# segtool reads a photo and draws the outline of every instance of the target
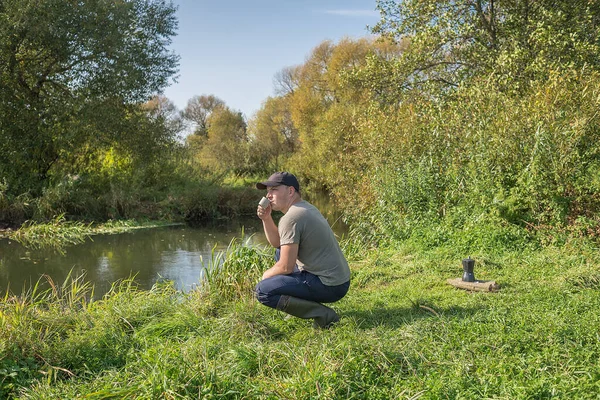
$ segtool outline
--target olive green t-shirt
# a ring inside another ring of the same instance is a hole
[[[295,243],[299,245],[298,254],[298,264],[300,268],[318,276],[324,285],[333,286],[340,285],[350,280],[350,269],[336,238],[326,219],[322,215],[318,209],[304,200],[294,204],[281,218],[278,225],[281,246]]]

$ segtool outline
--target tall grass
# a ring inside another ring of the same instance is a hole
[[[250,296],[263,271],[272,265],[273,254],[268,254],[266,249],[247,245],[252,238],[250,236],[245,243],[240,243],[240,239],[233,238],[225,251],[217,251],[213,248],[211,258],[205,262],[202,272],[203,289],[221,299],[230,301]]]
[[[109,221],[99,224],[85,223],[77,221],[67,221],[62,213],[47,223],[38,223],[31,221],[27,221],[17,230],[8,232],[8,237],[19,242],[26,247],[35,248],[47,248],[62,252],[68,246],[82,243],[91,236],[101,234],[116,234],[137,229],[150,228],[162,226],[174,225],[176,223],[153,221],[139,221],[129,220]]]
[[[24,223],[20,229],[11,234],[11,238],[28,247],[37,248],[48,248],[61,249],[67,246],[82,243],[91,235],[91,224],[86,224],[79,222],[70,222],[66,221],[64,215],[59,215],[48,223],[35,223],[31,221]]]
[[[498,293],[468,293],[446,284],[446,279],[461,276],[461,252],[450,246],[425,249],[415,242],[375,249],[352,263],[352,286],[345,299],[332,305],[343,318],[331,330],[314,330],[309,321],[283,318],[283,314],[258,304],[250,292],[262,268],[271,263],[268,256],[250,252],[243,243],[233,243],[225,254],[212,257],[213,273],[201,288],[184,294],[167,282],[146,291],[139,290],[131,279],[120,282],[100,301],[89,301],[84,292],[91,289],[73,278],[42,293],[31,292],[19,297],[8,295],[0,305],[0,396],[27,399],[82,398],[99,399],[113,398],[344,399],[470,399],[493,398],[528,399],[556,398],[595,399],[600,388],[599,291],[597,266],[600,253],[595,245],[579,240],[561,247],[474,254],[476,278],[496,280],[502,286]]]

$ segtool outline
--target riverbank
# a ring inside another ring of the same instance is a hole
[[[184,295],[165,283],[149,291],[137,290],[131,281],[121,282],[101,301],[88,303],[85,294],[89,289],[82,280],[74,279],[43,295],[34,293],[25,298],[7,298],[0,312],[0,394],[40,399],[61,398],[274,398],[356,399],[519,398],[597,398],[600,379],[600,314],[600,276],[597,269],[600,257],[596,244],[575,240],[561,247],[532,248],[519,251],[472,255],[476,260],[475,274],[478,279],[494,279],[502,286],[498,293],[469,293],[447,285],[446,279],[462,276],[462,255],[448,247],[424,248],[407,243],[369,250],[345,242],[346,253],[351,255],[352,286],[348,296],[333,306],[343,318],[332,330],[314,330],[309,321],[290,318],[258,304],[252,297],[252,287],[271,260],[271,255],[237,244],[230,247],[222,274],[207,274],[208,285]]]

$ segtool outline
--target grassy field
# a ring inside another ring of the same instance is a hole
[[[461,259],[466,257],[445,246],[427,250],[408,243],[368,250],[347,244],[353,275],[350,293],[334,306],[343,319],[330,330],[313,330],[311,322],[288,317],[257,303],[252,296],[252,287],[271,261],[271,254],[233,242],[225,256],[215,255],[208,268],[214,270],[224,257],[225,263],[220,273],[208,272],[204,288],[184,295],[165,283],[149,291],[137,290],[131,281],[119,282],[102,301],[88,302],[89,286],[77,276],[45,293],[32,292],[21,298],[7,296],[0,305],[0,396],[28,399],[84,398],[89,399],[127,398],[136,399],[392,399],[596,399],[600,397],[600,256],[596,245],[572,241],[563,246],[493,254],[470,254],[476,259],[475,274],[479,280],[494,279],[502,286],[498,293],[470,293],[450,286],[445,281],[462,275]]]

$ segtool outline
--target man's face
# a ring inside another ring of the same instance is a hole
[[[293,195],[293,191],[291,187],[283,185],[280,185],[267,188],[267,197],[271,203],[272,210],[280,211],[289,205],[290,199]]]

